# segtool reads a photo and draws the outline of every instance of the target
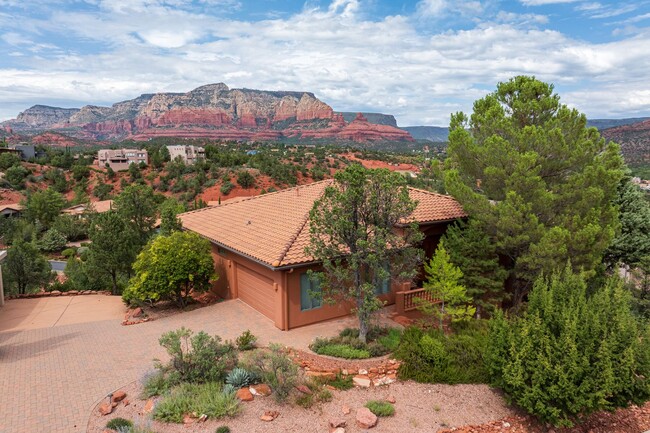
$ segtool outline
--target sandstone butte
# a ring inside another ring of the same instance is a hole
[[[97,140],[129,139],[146,140],[156,137],[177,137],[240,140],[323,139],[360,142],[377,141],[414,141],[409,133],[393,126],[370,123],[360,112],[351,122],[346,122],[341,114],[335,113],[331,107],[308,92],[274,91],[263,91],[247,89],[230,89],[222,83],[203,86],[186,93],[168,93],[144,94],[135,99],[119,102],[110,107],[85,106],[80,109],[67,109],[37,105],[19,114],[18,118],[2,123],[3,127],[16,132],[35,132],[46,129],[50,131],[65,130],[66,134],[77,138]]]

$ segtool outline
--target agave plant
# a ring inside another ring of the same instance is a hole
[[[226,383],[232,386],[237,389],[247,386],[253,383],[254,377],[250,372],[242,368],[237,367],[230,371],[226,379]]]

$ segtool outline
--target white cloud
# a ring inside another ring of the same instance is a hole
[[[22,28],[35,28],[40,32],[56,32],[67,28],[65,36],[103,47],[90,54],[77,50],[54,51],[39,55],[9,56],[22,67],[0,67],[0,118],[13,117],[21,110],[44,99],[99,104],[108,104],[156,91],[188,91],[200,85],[223,81],[231,87],[311,91],[338,111],[369,110],[395,114],[400,125],[449,123],[449,113],[460,110],[471,111],[473,101],[495,88],[496,83],[518,74],[529,74],[554,83],[565,102],[574,104],[593,118],[630,111],[649,113],[647,72],[650,68],[650,34],[642,32],[605,45],[574,40],[559,32],[543,29],[548,17],[535,14],[487,13],[481,22],[465,30],[419,31],[420,17],[392,16],[373,21],[364,18],[364,2],[336,0],[324,8],[309,7],[288,17],[254,22],[229,19],[191,10],[173,9],[169,2],[140,0],[136,3],[112,0],[111,8],[105,7],[99,13],[55,11],[45,20],[28,19],[4,32],[14,43],[39,36],[37,32],[26,36]],[[120,13],[128,5],[148,8],[143,12]],[[451,2],[437,13],[450,13]]]
[[[553,4],[570,3],[572,3],[578,1],[582,1],[580,0],[519,0],[523,5],[528,6],[537,6]]]

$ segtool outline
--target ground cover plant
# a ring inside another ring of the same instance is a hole
[[[371,400],[366,403],[365,407],[369,409],[372,413],[380,417],[393,416],[395,412],[394,406],[390,403],[385,401],[375,400]]]
[[[489,383],[489,377],[485,362],[488,339],[488,334],[485,322],[475,321],[455,326],[455,331],[448,335],[436,329],[424,330],[414,326],[407,328],[404,332],[395,356],[402,360],[399,372],[401,379],[411,379],[419,382],[456,384],[463,383]]]
[[[247,362],[243,363],[245,368],[255,374],[260,378],[261,382],[268,384],[273,391],[273,395],[276,400],[281,403],[286,401],[294,387],[298,382],[298,368],[287,354],[285,349],[278,345],[274,344],[269,344],[269,350],[258,350],[251,354]]]
[[[117,417],[118,418],[114,418],[107,422],[106,427],[107,429],[116,430],[122,429],[126,427],[127,429],[133,426],[133,422],[129,420],[123,418]]]
[[[211,382],[199,384],[193,383],[184,383],[175,388],[158,403],[155,408],[153,414],[153,418],[159,421],[181,423],[184,415],[189,413],[204,414],[213,419],[217,419],[227,416],[235,416],[239,411],[239,401],[232,390],[224,390],[222,383]]]
[[[363,342],[358,338],[359,334],[359,330],[354,328],[347,328],[341,331],[338,336],[329,338],[317,338],[310,346],[311,350],[318,354],[348,359],[363,359],[385,355],[395,350],[399,344],[401,336],[401,331],[396,328],[371,327],[368,332],[367,337],[367,342]]]

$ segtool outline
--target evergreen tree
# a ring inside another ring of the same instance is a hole
[[[182,225],[178,215],[186,210],[184,205],[173,198],[167,198],[162,204],[160,208],[161,221],[160,230],[160,234],[167,236],[176,231],[182,230]]]
[[[570,259],[575,269],[582,269],[591,274],[601,261],[604,252],[613,239],[617,225],[617,210],[613,203],[622,174],[623,163],[618,145],[604,142],[595,128],[586,128],[586,116],[561,104],[551,85],[538,81],[534,77],[518,76],[505,83],[498,83],[496,91],[475,102],[473,114],[469,117],[460,112],[452,115],[445,173],[445,187],[479,223],[489,236],[498,254],[508,260],[507,267],[514,277],[514,303],[518,304],[529,290],[536,275],[552,272]]]
[[[38,289],[49,283],[51,276],[51,268],[48,262],[40,253],[38,249],[33,243],[26,242],[18,239],[8,251],[3,268],[4,268],[3,276],[5,280],[5,284],[10,290],[14,290],[19,294],[24,294]]]
[[[28,220],[34,223],[38,222],[45,229],[49,228],[60,214],[65,205],[65,200],[63,196],[50,187],[41,191],[37,191],[27,196],[25,208],[25,215]]]
[[[425,290],[430,294],[432,299],[440,300],[440,308],[424,300],[417,298],[418,309],[428,317],[437,317],[439,321],[439,329],[443,330],[444,319],[449,318],[452,322],[464,320],[472,317],[477,310],[470,303],[472,299],[468,295],[464,286],[460,284],[463,274],[461,270],[450,261],[450,257],[441,241],[429,263],[425,263],[425,270],[427,278],[424,284]]]
[[[304,250],[323,264],[323,272],[318,274],[323,292],[323,298],[327,301],[347,300],[354,302],[356,314],[359,320],[359,339],[365,342],[372,314],[383,305],[377,296],[377,289],[393,278],[405,280],[411,279],[417,271],[416,265],[421,256],[421,250],[414,247],[424,238],[415,223],[405,227],[402,234],[397,234],[394,226],[411,214],[417,204],[410,198],[403,176],[385,169],[367,169],[358,164],[353,164],[336,174],[336,183],[326,188],[322,197],[315,202],[310,214],[310,245]]]
[[[583,276],[572,273],[571,267],[567,266],[565,270],[548,278],[538,278],[529,296],[528,308],[523,316],[509,321],[498,310],[491,325],[487,362],[495,385],[500,387],[521,407],[545,421],[558,425],[571,425],[578,417],[600,410],[624,406],[632,402],[641,402],[650,398],[650,365],[648,361],[650,344],[647,333],[640,329],[631,311],[629,293],[624,289],[621,280],[610,278],[589,297]]]
[[[452,263],[459,267],[462,272],[462,277],[459,282],[466,290],[476,308],[476,314],[479,319],[486,314],[491,314],[507,296],[504,287],[504,282],[508,272],[500,266],[496,248],[485,231],[480,226],[476,219],[470,219],[467,223],[461,222],[450,226],[442,238]]]
[[[133,184],[126,187],[114,200],[114,207],[123,219],[133,225],[139,239],[140,245],[144,245],[152,233],[156,219],[157,213],[157,206],[153,189],[151,187],[137,184]]]
[[[619,210],[620,229],[606,253],[607,262],[613,267],[620,262],[635,268],[645,256],[650,256],[650,203],[645,199],[643,191],[636,185],[632,183],[630,177],[625,177],[621,182],[618,189],[618,194],[614,203]]]

